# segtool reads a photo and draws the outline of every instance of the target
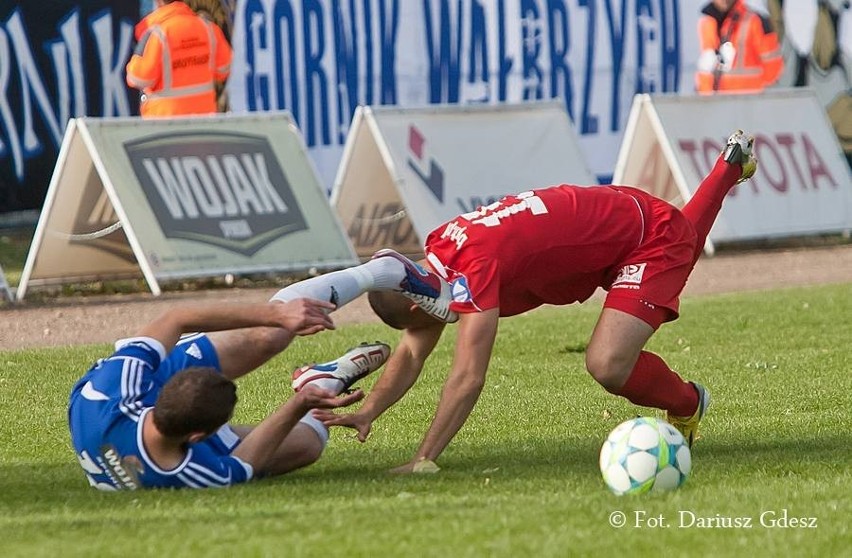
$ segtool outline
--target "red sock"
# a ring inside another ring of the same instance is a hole
[[[727,163],[720,156],[710,173],[701,183],[692,197],[681,210],[684,215],[693,225],[698,235],[695,257],[696,261],[703,249],[706,238],[721,209],[725,196],[741,177],[742,169],[741,165]]]
[[[698,393],[691,383],[683,381],[676,373],[672,371],[660,357],[653,353],[642,351],[627,381],[618,393],[636,405],[659,408],[679,417],[688,417],[694,414],[699,405]]]

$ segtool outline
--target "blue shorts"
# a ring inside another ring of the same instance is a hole
[[[173,349],[161,363],[156,372],[156,376],[162,385],[179,372],[186,369],[196,367],[209,367],[221,372],[219,360],[214,346],[205,333],[197,333],[182,337]],[[208,445],[219,455],[229,455],[240,443],[241,439],[233,430],[229,424],[225,424],[213,435],[202,442]]]
[[[161,378],[163,383],[182,370],[194,367],[208,367],[221,371],[218,356],[212,343],[205,333],[195,333],[183,337],[179,340],[174,348],[161,363],[155,374]]]

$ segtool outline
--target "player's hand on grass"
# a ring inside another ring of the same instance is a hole
[[[363,399],[365,395],[363,391],[359,389],[349,394],[344,394],[339,396],[330,391],[321,389],[311,385],[307,385],[294,395],[301,407],[307,411],[313,409],[326,409],[344,407],[352,404]]]
[[[433,474],[439,472],[440,468],[434,461],[424,458],[416,458],[416,459],[390,470],[390,473],[395,474]]]
[[[357,438],[361,443],[366,442],[371,430],[372,420],[358,413],[353,413],[337,414],[328,410],[318,409],[313,412],[314,416],[328,427],[335,426],[341,426],[354,429],[357,433]]]
[[[289,331],[301,336],[310,335],[326,329],[335,329],[335,325],[328,314],[335,309],[335,305],[329,302],[313,299],[301,298],[285,302],[277,301],[270,303],[274,306],[279,324]]]

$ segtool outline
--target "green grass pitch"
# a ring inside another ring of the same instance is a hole
[[[567,308],[547,308],[502,322],[485,390],[468,423],[438,461],[444,470],[433,476],[390,476],[386,471],[410,458],[431,418],[451,357],[452,327],[409,395],[375,424],[371,439],[362,446],[346,431],[334,431],[327,452],[316,465],[294,474],[225,490],[101,493],[89,488],[70,448],[65,417],[68,390],[94,359],[109,353],[109,345],[0,353],[0,556],[349,556],[353,557],[576,556],[848,556],[852,535],[852,284],[686,299],[679,321],[662,327],[649,346],[688,378],[699,380],[711,390],[714,400],[693,453],[694,471],[683,488],[673,493],[618,498],[606,490],[596,466],[600,445],[614,425],[637,414],[656,414],[604,393],[583,370],[583,350],[599,310],[599,302]],[[376,325],[359,325],[303,339],[257,373],[241,380],[237,422],[258,421],[289,393],[289,370],[305,362],[330,358],[361,340],[395,341],[397,333]]]

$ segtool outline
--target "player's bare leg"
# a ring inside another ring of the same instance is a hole
[[[256,369],[281,352],[289,345],[294,336],[282,328],[265,327],[259,327],[209,333],[208,337],[216,349],[222,374],[232,380],[236,379]]]
[[[642,350],[655,330],[641,319],[616,309],[604,308],[593,333],[586,352],[586,366],[594,378],[608,391],[626,398],[636,405],[659,408],[675,416],[692,417],[699,405],[698,392],[692,383],[685,381],[676,373],[656,354]]]
[[[320,422],[308,415],[296,425],[278,447],[266,474],[270,477],[286,473],[309,465],[317,461],[322,454],[328,440],[328,431]],[[240,425],[231,427],[241,438],[245,437],[254,427]]]
[[[618,394],[628,379],[642,349],[654,332],[653,328],[643,320],[621,311],[608,308],[604,308],[595,327],[586,351],[586,367],[595,380],[612,393]]]

